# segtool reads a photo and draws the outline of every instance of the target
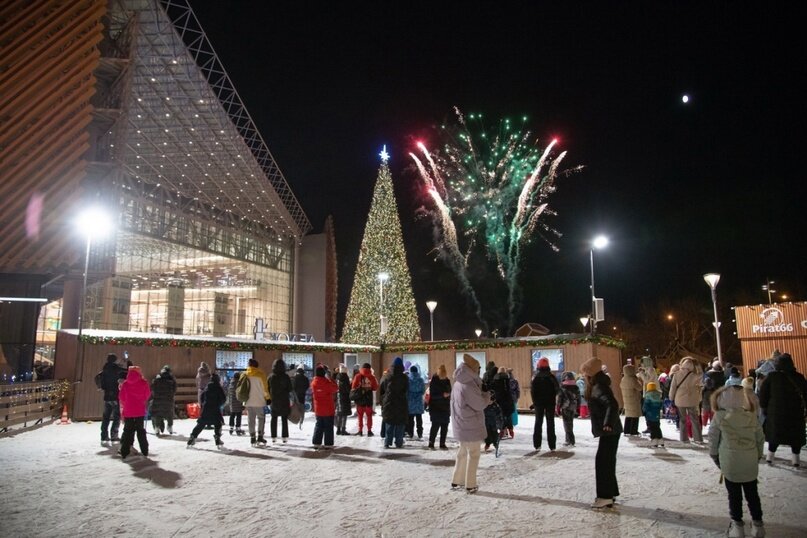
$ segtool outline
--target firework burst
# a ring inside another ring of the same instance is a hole
[[[481,115],[470,114],[467,119],[455,107],[456,123],[440,128],[441,145],[437,151],[431,151],[422,143],[417,144],[419,154],[410,153],[435,208],[429,211],[435,227],[435,243],[440,256],[458,276],[462,287],[474,306],[479,320],[486,323],[468,272],[468,261],[473,251],[478,250],[494,263],[498,274],[507,289],[507,331],[511,333],[520,301],[518,280],[522,247],[537,235],[546,240],[553,250],[559,250],[553,241],[561,234],[546,224],[542,217],[553,213],[545,201],[554,192],[558,169],[567,152],[555,153],[556,140],[543,147],[531,142],[531,133],[523,128],[526,118],[522,118],[522,127],[517,127],[508,119],[499,120],[496,129],[486,129]]]

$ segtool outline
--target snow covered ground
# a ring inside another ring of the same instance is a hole
[[[310,444],[314,418],[308,416],[302,431],[292,426],[290,442],[262,449],[249,447],[249,438],[224,436],[227,451],[215,449],[211,431],[204,431],[195,449],[185,449],[194,420],[176,421],[174,436],[158,438],[149,433],[150,457],[134,454],[122,462],[115,449],[99,446],[99,422],[47,426],[0,439],[0,536],[243,536],[549,536],[644,537],[723,536],[728,524],[726,492],[705,447],[679,444],[674,426],[663,423],[667,449],[646,449],[647,440],[622,438],[618,455],[618,477],[622,494],[615,509],[598,512],[588,507],[595,495],[593,466],[596,447],[588,420],[576,420],[577,448],[535,452],[531,443],[533,416],[521,416],[514,440],[503,440],[501,457],[484,453],[479,466],[480,491],[476,496],[450,490],[454,451],[428,450],[425,441],[409,441],[403,449],[384,449],[380,437],[337,437],[335,451],[314,451]],[[807,468],[793,469],[787,460],[777,459],[775,466],[761,466],[760,490],[769,538],[807,536]],[[562,422],[555,421],[560,445],[563,440]],[[348,431],[356,431],[356,419],[349,419]],[[790,457],[786,446],[781,448],[780,457]],[[423,424],[428,432],[428,413]]]

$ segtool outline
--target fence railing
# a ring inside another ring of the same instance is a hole
[[[65,400],[66,395],[69,388],[69,382],[62,380],[6,384],[0,384],[0,433],[5,432],[14,426],[26,428],[51,419],[58,413]]]

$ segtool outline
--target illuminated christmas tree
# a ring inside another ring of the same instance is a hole
[[[381,153],[382,163],[380,167],[363,239],[341,341],[349,343],[408,342],[420,340],[416,309],[406,257],[397,205],[394,196],[390,171],[387,162],[389,157],[385,148]]]

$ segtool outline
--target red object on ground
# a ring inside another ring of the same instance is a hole
[[[188,418],[192,418],[197,419],[200,417],[201,409],[198,403],[189,403],[185,405]]]

